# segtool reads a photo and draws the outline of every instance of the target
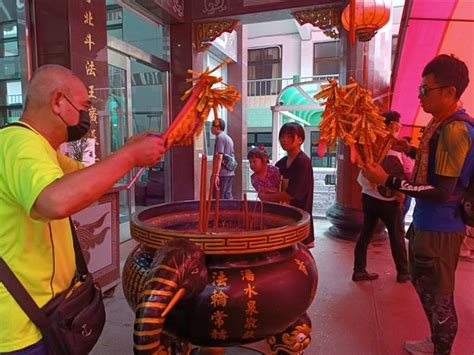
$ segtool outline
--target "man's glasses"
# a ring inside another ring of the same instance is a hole
[[[421,97],[425,97],[429,92],[433,90],[445,88],[450,87],[450,85],[441,86],[432,88],[430,88],[424,85],[422,85],[418,87],[419,96]]]

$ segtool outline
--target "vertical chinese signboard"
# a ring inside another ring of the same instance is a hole
[[[93,104],[90,108],[91,128],[89,135],[90,146],[86,150],[93,148],[96,159],[105,157],[101,154],[100,144],[102,132],[102,143],[107,133],[107,110],[106,105],[108,97],[107,35],[106,24],[106,0],[35,0],[35,10],[32,14],[34,22],[34,36],[36,53],[33,59],[35,67],[47,64],[59,64],[70,68],[85,84],[90,98]],[[103,291],[112,290],[120,279],[119,230],[119,188],[113,188],[92,205],[72,216],[73,221],[76,226],[78,238],[90,271],[101,286]]]
[[[95,152],[95,160],[103,158],[100,147],[101,136],[99,132],[106,135],[106,131],[104,122],[108,122],[106,107],[108,96],[107,34],[106,25],[106,7],[105,0],[68,0],[68,7],[70,51],[70,68],[76,75],[80,77],[86,86],[91,103],[89,114],[91,125],[89,136],[91,144]],[[73,220],[77,227],[79,237],[83,234],[84,238],[79,238],[85,256],[89,255],[88,266],[96,281],[106,290],[114,287],[120,279],[119,260],[118,191],[111,190],[98,201],[86,209],[74,215]]]
[[[89,110],[89,114],[91,121],[91,128],[88,136],[94,141],[96,161],[101,157],[100,143],[99,124],[100,120],[104,121],[106,119],[105,114],[98,115],[105,112],[108,95],[107,39],[106,20],[106,11],[105,0],[73,0],[68,3],[69,26],[70,38],[70,60],[71,70],[82,79],[87,88],[92,104]]]

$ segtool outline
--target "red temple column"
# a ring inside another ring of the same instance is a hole
[[[36,0],[31,3],[31,32],[32,44],[31,49],[33,69],[46,64],[58,64],[70,68],[85,84],[90,98],[93,103],[89,111],[91,126],[89,137],[95,139],[94,147],[96,159],[106,157],[101,147],[101,134],[108,123],[108,113],[106,105],[108,98],[108,76],[106,10],[105,0]],[[85,240],[79,238],[82,249],[85,253],[89,271],[93,274],[95,281],[101,285],[103,291],[113,290],[120,280],[119,227],[119,187],[108,190],[97,202],[71,216],[79,236],[85,232],[88,236]]]
[[[183,24],[174,24],[170,26],[171,58],[171,66],[170,85],[171,91],[170,98],[171,104],[170,117],[172,122],[185,103],[181,98],[182,94],[192,85],[184,81],[191,76],[186,70],[191,69],[201,71],[203,66],[203,55],[196,52],[193,48],[193,27],[192,23],[187,23]],[[195,191],[199,191],[198,186],[193,181],[197,180],[194,176],[199,176],[200,162],[198,158],[199,151],[194,149],[193,145],[188,146],[176,147],[170,150],[171,197],[171,201],[191,200],[195,198]]]
[[[345,45],[346,63],[346,79],[352,76],[360,84],[365,86],[372,91],[374,97],[382,112],[388,109],[386,100],[389,89],[391,62],[391,31],[383,29],[369,42],[361,42],[357,41],[355,45],[350,46],[346,32],[342,33],[342,40]],[[327,210],[327,218],[332,224],[326,234],[339,238],[355,240],[360,232],[362,226],[363,216],[361,205],[361,189],[357,181],[360,169],[350,162],[350,150],[340,142],[337,149],[337,174],[336,203]],[[364,51],[366,45],[367,60],[367,84],[363,83],[363,73]],[[384,226],[380,224],[373,239],[381,238],[385,236]]]
[[[91,122],[90,138],[95,139],[95,151],[96,159],[102,157],[100,146],[100,122],[107,122],[107,114],[105,104],[108,98],[107,36],[106,21],[106,7],[105,0],[38,0],[33,2],[32,35],[34,44],[33,57],[34,69],[45,64],[58,64],[70,68],[85,84],[88,90],[89,96],[94,102],[89,111]]]
[[[246,159],[247,151],[247,121],[246,117],[247,99],[247,87],[246,83],[247,73],[247,53],[243,41],[247,38],[246,31],[240,23],[235,29],[237,33],[237,62],[229,64],[227,69],[228,79],[228,84],[234,85],[241,94],[241,100],[237,101],[232,112],[228,112],[228,132],[234,142],[234,149],[236,158],[239,162],[235,174],[233,181],[233,193],[234,199],[243,199],[243,170],[242,161]]]

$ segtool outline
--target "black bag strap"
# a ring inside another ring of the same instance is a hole
[[[74,225],[71,217],[69,217],[69,221],[71,229],[72,236],[75,255],[76,269],[79,274],[81,278],[88,274],[89,273],[87,265],[85,261],[81,247],[78,239],[75,225]]]
[[[0,257],[0,280],[26,314],[36,326],[42,330],[47,329],[49,323],[47,318],[21,283],[8,266],[4,260]]]
[[[40,330],[45,341],[53,355],[62,353],[61,349],[57,343],[51,340],[55,338],[50,326],[51,324],[43,311],[39,307],[6,263],[3,258],[0,258],[0,280],[25,313],[30,319]]]
[[[47,318],[28,292],[2,258],[0,256],[0,280],[19,305],[37,327],[39,327],[46,337],[49,332],[49,322]],[[76,230],[71,218],[69,216],[69,220],[75,254],[76,269],[81,279],[89,273],[77,235]],[[29,127],[20,123],[14,122],[2,128],[13,126],[23,127],[29,129]]]
[[[2,282],[12,296],[36,326],[42,330],[47,330],[49,326],[49,322],[47,318],[21,283],[8,266],[4,260],[0,257],[0,282]],[[87,264],[85,262],[82,251],[80,247],[75,228],[71,218],[69,218],[73,239],[76,262],[76,268],[79,273],[81,278],[88,274]]]
[[[76,269],[80,277],[82,277],[88,274],[88,270],[77,236],[76,229],[71,218],[69,216],[69,221],[72,235],[75,254]],[[30,127],[18,121],[15,121],[4,126],[0,128],[2,129],[14,126],[21,127],[25,128],[32,131]],[[0,280],[1,282],[1,277]]]
[[[38,307],[38,306],[31,296],[6,263],[3,258],[0,257],[0,280],[25,313],[30,319],[40,330],[45,341],[53,355],[64,354],[63,350],[57,341],[53,331],[51,329],[51,324],[43,310]],[[76,230],[71,218],[69,218],[73,239],[73,243],[75,252],[76,266],[77,271],[81,280],[88,274],[87,264],[85,262],[81,248],[77,237]]]

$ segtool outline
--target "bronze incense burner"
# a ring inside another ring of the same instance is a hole
[[[129,255],[123,270],[123,289],[128,302],[136,314],[134,334],[134,353],[153,354],[187,353],[190,343],[204,347],[217,348],[253,343],[265,338],[270,348],[269,353],[301,353],[310,341],[311,323],[305,313],[312,302],[316,292],[318,279],[316,264],[310,252],[300,241],[304,240],[310,229],[310,215],[300,209],[278,204],[252,201],[222,200],[219,207],[218,223],[214,223],[214,215],[211,214],[207,233],[199,233],[199,201],[187,201],[150,207],[131,216],[131,236],[140,243]]]

